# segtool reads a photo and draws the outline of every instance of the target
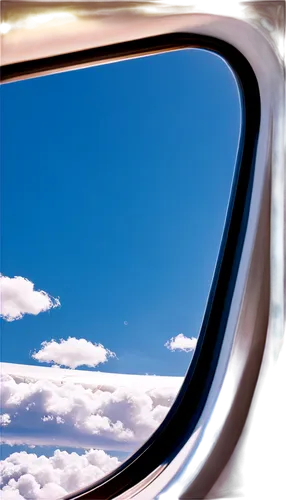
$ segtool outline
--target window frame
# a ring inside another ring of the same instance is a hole
[[[159,34],[66,54],[2,66],[1,82],[14,81],[70,69],[156,54],[166,51],[188,48],[198,48],[213,51],[225,59],[236,76],[243,104],[243,120],[235,173],[224,231],[214,276],[195,353],[178,395],[166,418],[150,438],[125,462],[117,469],[92,485],[87,486],[79,492],[68,495],[64,499],[86,498],[101,498],[107,500],[119,496],[123,499],[135,495],[140,499],[140,490],[146,495],[147,487],[157,482],[157,490],[166,493],[170,484],[174,484],[174,476],[178,477],[178,467],[170,479],[160,486],[157,480],[162,478],[168,466],[174,461],[193,436],[192,443],[188,451],[188,461],[196,449],[206,429],[197,427],[204,413],[213,411],[213,403],[217,400],[227,372],[231,355],[235,360],[234,342],[237,338],[234,317],[237,323],[241,313],[240,304],[233,303],[242,299],[249,273],[249,267],[253,249],[251,245],[254,240],[262,205],[262,194],[267,175],[272,163],[273,180],[281,174],[281,149],[281,136],[275,145],[276,163],[273,159],[273,139],[279,114],[280,134],[284,124],[276,102],[281,94],[282,73],[272,47],[266,37],[247,21],[220,16],[218,24],[216,15],[195,14],[180,15],[180,23],[171,14],[165,29]],[[260,42],[266,49],[266,64],[273,55],[272,68],[277,68],[277,77],[263,75],[264,68],[261,55],[255,67],[253,55]],[[245,33],[251,35],[254,49],[238,41],[238,30],[230,31],[238,21]],[[281,281],[277,276],[280,261],[273,270],[276,281],[273,285],[279,297]],[[276,214],[275,223],[281,226],[281,212],[273,200],[272,209]],[[207,16],[209,22],[198,27],[194,16]],[[276,183],[272,183],[272,195],[281,193]],[[281,251],[281,239],[277,235],[272,240]],[[226,32],[222,34],[221,26],[226,27]],[[232,330],[226,340],[227,329]],[[210,422],[205,419],[205,427]],[[174,29],[170,29],[173,20]],[[182,463],[186,464],[186,456]],[[261,168],[260,174],[257,165]]]

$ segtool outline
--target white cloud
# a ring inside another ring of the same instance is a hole
[[[186,352],[190,352],[195,350],[197,342],[197,339],[193,337],[192,338],[186,337],[182,332],[175,337],[173,337],[164,344],[168,349],[172,351],[177,350],[185,351]]]
[[[0,414],[0,426],[4,426],[2,427],[9,425],[11,423],[11,419],[9,414],[5,413],[6,414]]]
[[[3,363],[1,367],[1,395],[2,411],[10,415],[11,421],[7,426],[2,428],[1,437],[3,443],[10,444],[46,445],[90,448],[94,447],[109,450],[133,451],[153,433],[165,417],[174,400],[183,381],[182,377],[137,376],[91,372],[82,372],[70,370],[15,365]]]
[[[44,500],[61,498],[68,493],[74,493],[81,488],[87,486],[113,470],[120,465],[120,460],[107,454],[102,450],[92,449],[80,455],[74,452],[72,454],[65,451],[56,450],[51,457],[41,456],[23,451],[18,453],[13,453],[7,458],[0,463],[1,496],[1,500]]]
[[[31,314],[35,315],[53,308],[60,306],[60,302],[58,298],[54,298],[47,293],[40,290],[38,291],[34,290],[34,283],[25,278],[18,276],[11,278],[0,274],[0,291],[1,295],[0,312],[0,316],[7,321],[12,321],[20,319],[26,314]]]
[[[65,366],[73,369],[85,365],[90,367],[94,367],[101,363],[105,363],[110,357],[115,357],[115,354],[100,344],[95,344],[82,338],[78,339],[70,336],[67,340],[62,339],[58,342],[54,340],[48,342],[44,342],[41,344],[42,348],[31,356],[39,362],[56,363],[56,365]]]

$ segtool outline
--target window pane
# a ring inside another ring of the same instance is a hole
[[[162,422],[175,398],[195,350],[221,239],[234,170],[240,130],[240,104],[236,81],[230,69],[222,59],[208,51],[189,49],[11,84],[2,88],[1,160],[2,170],[2,320],[1,388],[2,462],[2,498],[57,498],[86,486],[112,470],[144,442]]]

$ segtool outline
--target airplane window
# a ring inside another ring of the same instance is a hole
[[[90,484],[112,471],[145,442],[163,420],[176,397],[194,353],[219,250],[233,177],[241,125],[240,99],[235,77],[224,60],[213,53],[199,49],[187,49],[9,84],[2,88],[1,138],[2,193],[1,356],[1,499],[56,499]]]

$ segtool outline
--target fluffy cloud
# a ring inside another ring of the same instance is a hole
[[[9,414],[5,413],[6,414],[0,414],[0,426],[4,426],[2,427],[9,425],[11,423],[11,419]]]
[[[98,373],[26,366],[3,364],[1,368],[1,395],[2,411],[10,415],[11,422],[1,430],[2,443],[13,444],[67,446],[88,448],[93,447],[109,450],[132,451],[139,446],[153,433],[165,417],[177,394],[183,380],[181,377],[156,377]]]
[[[85,339],[77,339],[73,337],[70,337],[66,340],[62,339],[58,342],[52,340],[49,342],[44,342],[41,344],[42,348],[31,356],[39,362],[54,363],[57,365],[65,366],[73,369],[85,365],[90,367],[94,367],[101,363],[105,363],[110,357],[115,357],[115,354],[100,344],[95,344]]]
[[[164,344],[168,349],[172,351],[177,350],[185,351],[186,352],[190,352],[195,350],[197,342],[197,339],[193,337],[192,338],[186,337],[182,332],[175,337],[173,337]]]
[[[94,482],[110,472],[121,464],[116,457],[111,457],[102,450],[92,449],[82,454],[74,453],[69,453],[65,451],[56,450],[52,457],[41,456],[31,453],[24,452],[14,453],[0,463],[1,500],[44,500],[61,498],[68,493],[76,492],[77,490]]]
[[[54,298],[47,293],[40,290],[38,291],[34,290],[34,284],[27,279],[16,275],[13,279],[6,276],[0,275],[0,281],[1,305],[0,316],[7,321],[12,321],[20,319],[26,314],[31,314],[36,315],[40,313],[59,306],[60,302],[58,298]]]

